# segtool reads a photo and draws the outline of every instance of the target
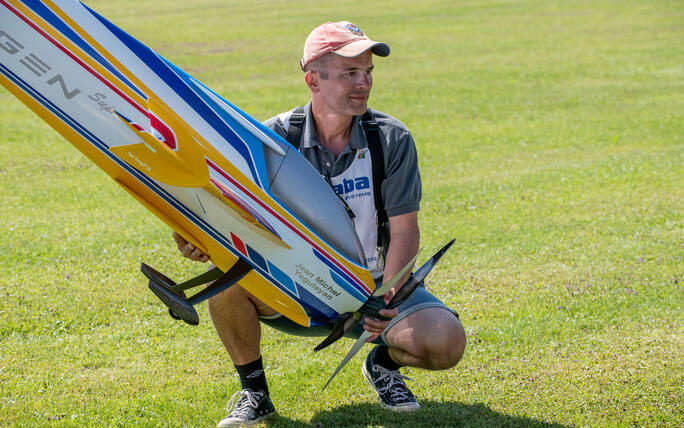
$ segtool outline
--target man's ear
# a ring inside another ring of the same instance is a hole
[[[312,71],[307,71],[304,77],[305,77],[305,81],[311,92],[314,93],[318,92],[320,90],[319,81],[320,77],[316,72]]]

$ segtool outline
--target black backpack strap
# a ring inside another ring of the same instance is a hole
[[[379,132],[379,128],[377,123],[373,118],[368,109],[361,119],[362,125],[366,138],[371,156],[372,165],[373,185],[375,205],[377,211],[378,221],[378,226],[377,243],[379,248],[382,248],[382,232],[388,219],[384,206],[381,191],[381,185],[385,178],[385,170],[383,148]]]
[[[388,220],[382,198],[381,189],[382,183],[385,178],[385,170],[383,148],[379,132],[379,128],[377,123],[373,118],[368,109],[361,119],[362,126],[368,145],[371,156],[375,207],[378,214],[378,224],[377,243],[378,247],[382,247],[382,232]],[[302,131],[306,115],[302,106],[295,108],[288,119],[289,125],[286,140],[297,149],[299,150]],[[350,210],[346,204],[348,213]]]
[[[291,114],[288,121],[289,123],[286,140],[299,151],[301,140],[301,136],[306,116],[303,106],[298,106]],[[341,196],[335,192],[335,193],[342,203],[350,219],[354,220],[355,216],[351,209]],[[329,177],[324,177],[332,189],[333,186]]]
[[[303,106],[299,106],[292,112],[289,118],[289,124],[286,139],[288,142],[298,150],[299,150],[302,131],[306,116]]]

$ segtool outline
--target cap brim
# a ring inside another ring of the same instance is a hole
[[[383,57],[390,55],[390,48],[388,44],[365,39],[361,39],[347,44],[340,48],[332,52],[336,54],[345,57],[356,57],[371,49],[372,49],[373,54]]]

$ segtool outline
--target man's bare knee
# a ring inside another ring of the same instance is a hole
[[[448,310],[439,308],[427,308],[416,312],[398,323],[390,334],[391,345],[412,355],[417,366],[427,369],[436,370],[443,370],[455,366],[463,356],[466,345],[466,336],[458,318]]]
[[[442,339],[435,344],[434,348],[429,351],[431,364],[436,370],[441,370],[448,369],[455,366],[461,359],[465,351],[466,345],[466,337],[465,332],[459,320],[454,316],[455,322],[449,324],[445,330],[435,334]]]

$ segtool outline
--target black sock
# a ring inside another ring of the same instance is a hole
[[[403,366],[394,361],[391,357],[388,352],[389,348],[381,345],[376,347],[375,352],[373,359],[373,363],[381,366],[391,371],[396,371]]]
[[[261,356],[259,359],[244,365],[234,365],[239,376],[241,383],[242,389],[250,389],[254,392],[263,391],[269,396],[269,393]]]

